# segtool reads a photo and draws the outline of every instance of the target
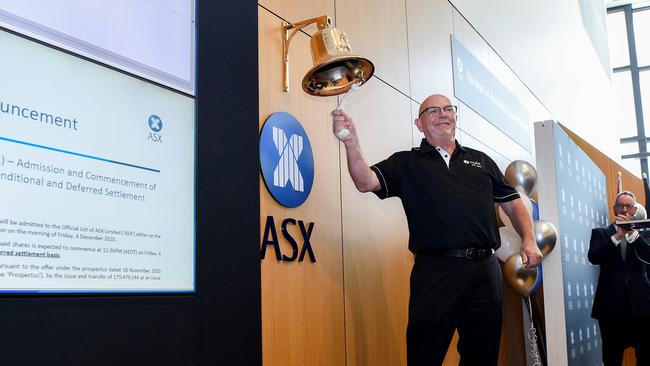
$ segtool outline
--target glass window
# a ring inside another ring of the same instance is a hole
[[[650,9],[633,13],[634,30],[638,64],[640,66],[645,66],[650,65]]]
[[[617,115],[621,118],[617,123],[617,133],[619,138],[624,138],[638,135],[636,124],[635,109],[631,76],[629,71],[614,73],[612,80],[614,93],[618,103],[616,108],[621,112]]]
[[[638,135],[636,124],[636,117],[631,76],[629,71],[614,73],[612,78],[614,91],[619,103],[617,107],[621,113],[616,114],[621,117],[617,124],[617,130],[618,138],[632,137]],[[617,162],[631,173],[641,177],[641,171],[639,159],[622,159]],[[621,155],[634,154],[639,152],[638,143],[625,143],[620,145],[620,149],[618,153]]]
[[[646,136],[650,136],[650,71],[644,71],[639,74],[641,94],[643,114],[644,114],[644,120],[645,132]]]
[[[625,169],[632,174],[633,174],[640,178],[642,174],[640,163],[638,158],[630,158],[626,159],[622,159],[617,162]],[[639,153],[638,144],[634,143],[622,144],[622,147],[628,151],[622,150],[620,155],[634,154]],[[642,200],[641,203],[645,203],[645,200]]]
[[[611,66],[614,68],[629,65],[629,54],[625,18],[625,14],[622,10],[618,12],[610,13],[607,17],[607,27]]]

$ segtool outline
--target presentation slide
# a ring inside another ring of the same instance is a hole
[[[87,0],[82,1],[76,0],[0,0],[0,25],[15,31],[138,75],[192,95],[195,95],[195,4],[194,0],[113,0],[109,1]]]
[[[0,253],[0,293],[36,293],[191,292],[195,290],[194,194],[195,174],[195,99],[186,96],[6,32],[0,30],[0,48],[4,51],[0,61]]]

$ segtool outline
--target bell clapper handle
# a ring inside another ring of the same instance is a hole
[[[344,110],[344,103],[352,93],[358,90],[362,83],[363,82],[357,82],[352,84],[349,90],[341,97],[339,101],[339,106],[335,109],[342,111]],[[350,135],[350,131],[348,128],[344,128],[337,131],[337,137],[342,141],[346,139]]]

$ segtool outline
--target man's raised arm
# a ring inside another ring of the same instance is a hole
[[[332,113],[334,135],[338,137],[337,132],[343,129],[347,129],[351,132],[344,138],[337,138],[343,142],[345,146],[349,173],[357,189],[361,192],[366,192],[377,191],[381,188],[379,180],[376,174],[368,165],[364,160],[353,121],[346,113],[341,110],[334,110]]]

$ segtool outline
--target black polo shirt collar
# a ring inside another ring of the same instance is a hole
[[[429,144],[427,140],[423,138],[419,147],[418,150],[421,154],[427,154],[433,151],[435,151],[435,146]],[[459,150],[466,152],[466,149],[457,141],[459,140],[455,140],[456,148],[452,154],[452,156]]]

